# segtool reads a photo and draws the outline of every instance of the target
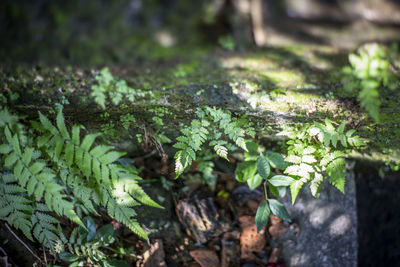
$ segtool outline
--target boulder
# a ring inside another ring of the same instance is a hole
[[[291,200],[289,196],[285,196],[284,203],[293,221],[289,231],[282,237],[276,241],[272,241],[272,245],[277,247],[282,246],[281,256],[288,266],[322,266],[326,267],[335,266],[357,266],[358,245],[357,228],[357,216],[356,193],[355,181],[353,172],[348,172],[346,179],[345,194],[343,194],[334,187],[328,184],[325,185],[318,199],[313,198],[308,187],[304,187],[301,191],[294,205],[291,204]]]

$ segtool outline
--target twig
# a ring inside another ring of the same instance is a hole
[[[42,260],[28,247],[29,246],[25,244],[12,230],[8,225],[9,224],[5,223],[6,228],[10,231],[13,236],[26,248],[32,255],[42,263]]]
[[[44,256],[44,260],[47,267],[48,266],[46,254],[46,251],[43,245],[42,247]]]

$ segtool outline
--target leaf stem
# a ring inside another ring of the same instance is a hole
[[[267,184],[269,182],[265,181],[264,184],[264,189],[265,199],[268,200]]]

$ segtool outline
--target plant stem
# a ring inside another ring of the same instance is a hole
[[[268,200],[267,184],[267,181],[264,182],[264,187],[265,199]]]

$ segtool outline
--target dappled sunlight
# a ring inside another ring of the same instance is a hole
[[[352,227],[352,223],[351,218],[347,215],[345,214],[338,217],[334,220],[332,222],[329,227],[329,234],[334,237],[340,236],[344,234]]]
[[[309,218],[310,223],[316,228],[322,226],[332,215],[334,211],[334,207],[332,206],[325,206],[323,207],[319,207],[310,213]]]
[[[291,257],[290,260],[290,265],[293,266],[301,266],[302,264],[306,264],[308,262],[309,256],[305,253],[297,253]]]

